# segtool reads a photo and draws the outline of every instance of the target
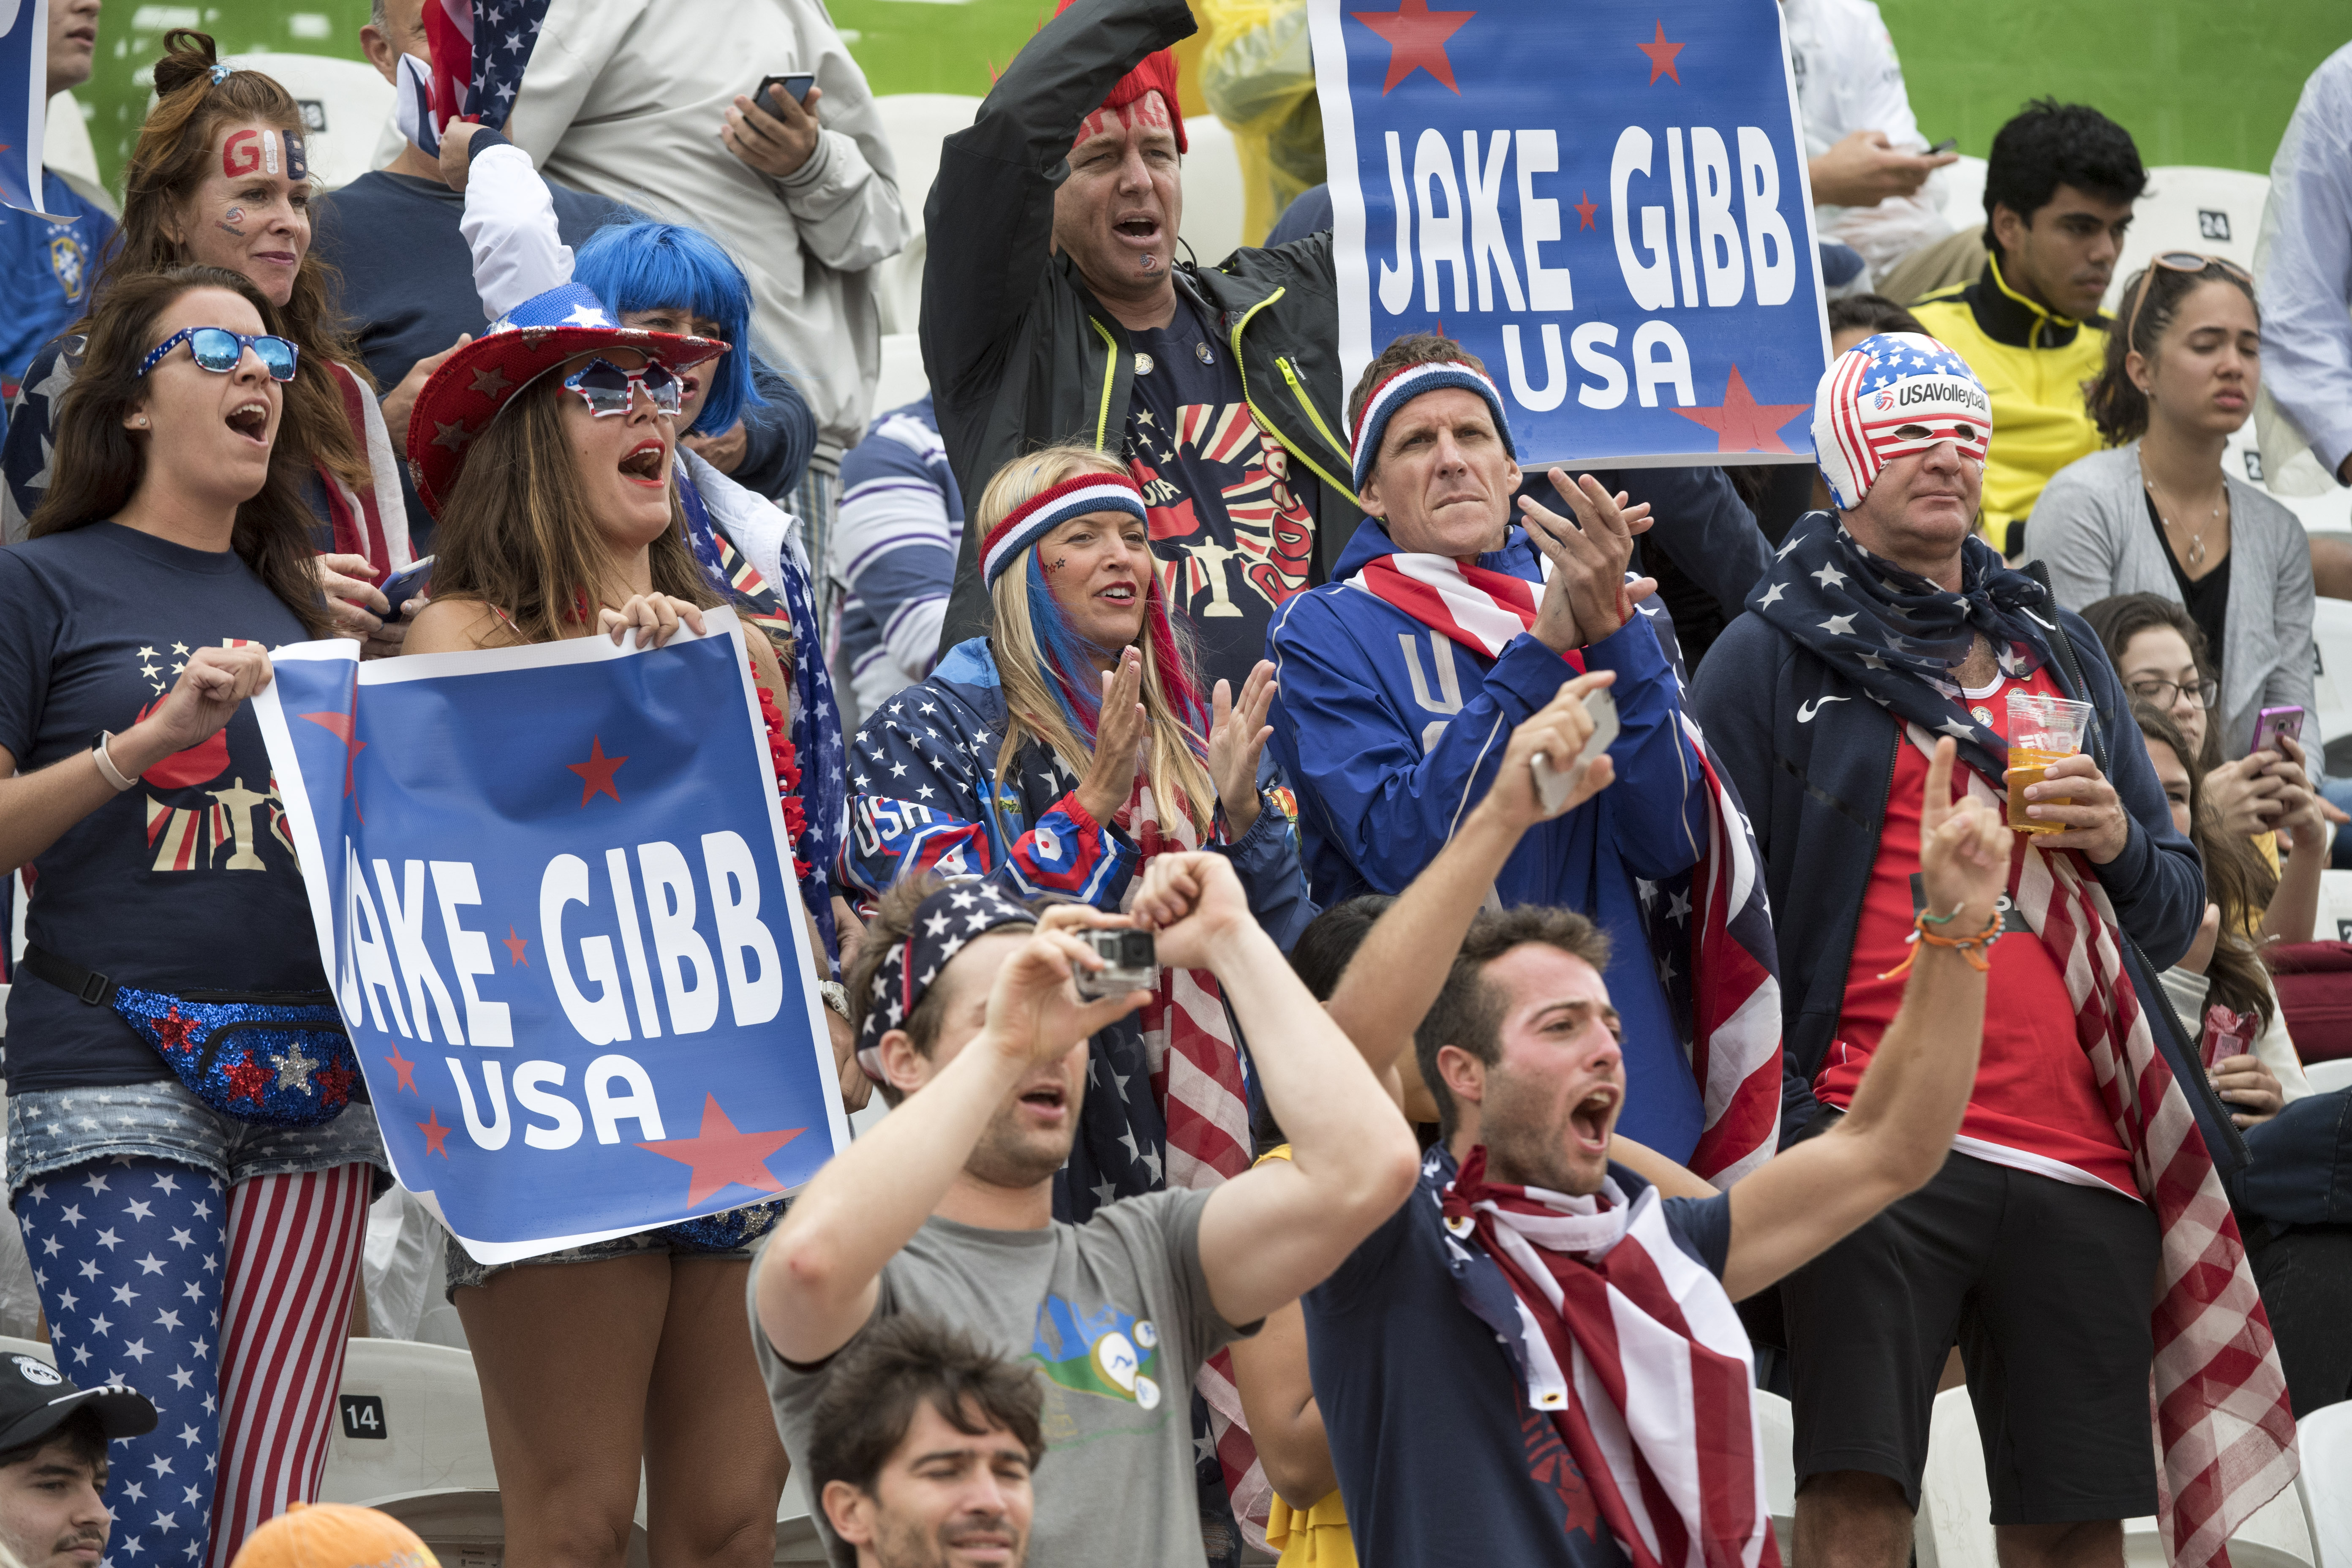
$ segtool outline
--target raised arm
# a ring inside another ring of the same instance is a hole
[[[944,139],[938,174],[925,205],[925,230],[937,243],[952,238],[955,265],[925,268],[921,328],[925,368],[943,406],[992,393],[1009,331],[1027,308],[1050,254],[1055,192],[1067,174],[1066,157],[1081,123],[1103,100],[1113,85],[1148,55],[1192,35],[1197,28],[1184,0],[1080,0],[1039,30],[1017,53],[982,102],[972,125]]]
[[[1252,1323],[1323,1279],[1407,1197],[1416,1178],[1419,1152],[1410,1128],[1345,1037],[1291,970],[1281,951],[1250,915],[1238,879],[1226,860],[1206,853],[1163,853],[1147,867],[1130,912],[1157,932],[1158,960],[1165,967],[1212,970],[1249,1040],[1269,1107],[1290,1138],[1293,1159],[1255,1168],[1217,1187],[1203,1208],[1198,1235],[1201,1259],[1215,1310],[1230,1323]]]
[[[1856,1089],[1848,1111],[1827,1133],[1783,1152],[1730,1187],[1731,1236],[1723,1283],[1735,1301],[1753,1294],[1822,1252],[1894,1201],[1923,1186],[1940,1167],[1962,1121],[1979,1058],[1988,977],[1961,951],[1919,943],[1902,1004]],[[1954,746],[1946,739],[1937,743],[1926,784],[1921,824],[1921,865],[1926,910],[1941,921],[1936,931],[1959,939],[1982,931],[1993,921],[2006,884],[2011,841],[2000,812],[1987,803],[1968,798],[1948,805]]]
[[[919,1230],[947,1192],[1013,1087],[1036,1067],[1055,1060],[1150,998],[1145,992],[1081,1005],[1069,984],[1075,963],[1100,966],[1072,931],[1117,921],[1077,905],[1049,910],[1036,931],[996,972],[982,1030],[877,1125],[824,1165],[795,1201],[760,1258],[756,1300],[761,1324],[781,1357],[803,1364],[822,1361],[841,1348],[874,1313],[881,1268]]]

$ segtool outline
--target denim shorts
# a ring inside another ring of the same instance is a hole
[[[656,1252],[677,1258],[750,1260],[757,1242],[782,1218],[790,1200],[775,1198],[730,1212],[725,1217],[733,1223],[741,1245],[719,1247],[697,1243],[692,1227],[697,1222],[650,1229],[509,1263],[484,1264],[474,1258],[452,1235],[446,1236],[445,1258],[446,1296],[454,1305],[457,1289],[485,1285],[490,1279],[511,1268],[540,1265],[591,1263]]]
[[[253,1177],[323,1171],[355,1163],[376,1167],[378,1192],[389,1184],[388,1164],[371,1105],[354,1101],[331,1121],[310,1128],[280,1128],[246,1122],[215,1110],[174,1079],[130,1085],[8,1093],[5,1184],[10,1203],[27,1182],[79,1165],[116,1157],[160,1159],[191,1166],[229,1185]]]

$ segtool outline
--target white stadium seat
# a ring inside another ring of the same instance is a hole
[[[1932,1405],[1929,1453],[1921,1481],[1919,1508],[1915,1518],[1914,1544],[1917,1568],[1997,1568],[1995,1541],[1989,1520],[1990,1504],[1978,1426],[1965,1385],[1937,1394]]]
[[[2255,242],[2270,184],[2266,174],[2222,168],[2180,165],[2149,167],[2147,187],[2137,204],[2104,307],[2111,313],[2120,313],[2129,303],[2121,297],[2125,280],[2157,254],[2178,250],[2221,256],[2251,272],[2253,268]]]
[[[349,1342],[321,1494],[325,1500],[373,1504],[382,1498],[454,1489],[496,1490],[482,1399],[472,1356],[465,1351],[406,1341],[360,1338]]]
[[[1242,170],[1231,132],[1212,115],[1203,113],[1186,119],[1189,151],[1182,162],[1183,212],[1179,232],[1202,266],[1214,266],[1241,246],[1245,198]]]
[[[881,365],[871,410],[875,416],[920,398],[929,386],[917,331],[910,330],[885,334],[881,340]]]
[[[1982,204],[1988,164],[1986,159],[1962,154],[1958,162],[1942,169],[1936,177],[1940,194],[1940,214],[1955,230],[1981,232],[1985,218]]]
[[[2338,1058],[2305,1064],[2305,1076],[2315,1092],[2324,1093],[2352,1087],[2352,1058]],[[2352,1490],[2352,1469],[2344,1474],[2344,1482],[2347,1490]],[[2347,1464],[2352,1464],[2352,1447],[2347,1447]],[[2347,1557],[2347,1568],[2352,1568],[2352,1557]],[[2352,1539],[2347,1539],[2347,1546],[2352,1546]],[[2352,1444],[2352,1437],[2347,1437],[2347,1444]]]
[[[2310,1534],[2316,1547],[2315,1568],[2352,1568],[2352,1402],[2341,1402],[2308,1413],[2297,1425],[2303,1467],[2296,1486]]]
[[[2233,1568],[2312,1568],[2315,1561],[2310,1532],[2296,1487],[2290,1486],[2240,1526],[2228,1541],[2228,1555]],[[2124,1521],[2126,1568],[2167,1568],[2168,1556],[2156,1518],[2146,1517]]]
[[[921,278],[928,250],[923,212],[940,164],[940,146],[946,136],[970,125],[982,100],[966,95],[916,93],[877,96],[874,103],[896,164],[898,187],[909,226],[909,239],[902,253],[879,264],[883,332],[912,334],[919,323]],[[909,398],[887,399],[877,395],[875,413],[895,406]]]
[[[1793,1562],[1793,1514],[1796,1485],[1793,1466],[1793,1416],[1789,1400],[1767,1390],[1756,1389],[1750,1394],[1758,1405],[1762,1438],[1765,1500],[1783,1563]]]
[[[2313,630],[2316,652],[2315,670],[2315,708],[2323,748],[2352,734],[2352,602],[2322,596],[2315,600]],[[2330,776],[2352,776],[2352,768],[2341,774],[2331,765]]]

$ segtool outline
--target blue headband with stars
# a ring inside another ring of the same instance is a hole
[[[879,1055],[879,1044],[886,1032],[902,1027],[951,959],[971,942],[992,930],[1013,925],[1035,926],[1038,916],[990,884],[974,879],[950,883],[925,898],[915,911],[906,939],[887,950],[876,973],[857,1042],[859,1067],[877,1083],[885,1082]]]

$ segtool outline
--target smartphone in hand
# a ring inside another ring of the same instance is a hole
[[[2299,706],[2265,707],[2260,711],[2250,752],[2270,751],[2284,758],[2286,753],[2277,742],[2282,735],[2300,742],[2306,710]]]
[[[752,97],[755,103],[771,113],[776,112],[779,107],[769,97],[770,88],[779,86],[796,102],[803,105],[815,79],[814,72],[763,76]]]

